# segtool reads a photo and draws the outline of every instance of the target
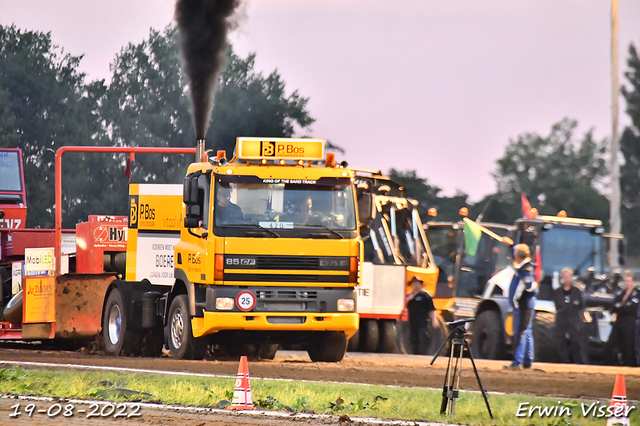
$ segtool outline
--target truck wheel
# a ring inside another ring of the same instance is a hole
[[[378,352],[383,353],[398,353],[397,340],[397,335],[396,322],[393,320],[383,320],[379,322],[380,330],[380,340],[378,350]]]
[[[358,349],[360,338],[359,340],[360,334],[360,330],[358,330],[348,341],[347,351],[351,352],[355,352],[359,350]]]
[[[18,324],[22,323],[22,314],[23,294],[21,290],[13,296],[8,302],[4,308],[0,317],[3,317],[5,321],[14,324]]]
[[[206,338],[197,338],[193,337],[191,326],[191,320],[188,309],[188,302],[187,295],[182,294],[175,297],[172,301],[167,322],[168,331],[167,336],[169,350],[173,358],[178,359],[203,359],[207,349],[207,342]]]
[[[342,332],[322,332],[307,349],[310,359],[314,362],[338,362],[342,360],[346,351],[347,345],[347,336]]]
[[[122,355],[129,356],[134,356],[139,354],[137,342],[137,334],[127,329],[127,322],[125,306],[120,291],[115,287],[109,294],[104,310],[102,322],[102,330],[105,348],[105,352],[109,355],[116,356]]]
[[[491,310],[482,312],[477,318],[473,326],[473,333],[471,346],[474,358],[485,359],[500,359],[504,352],[504,346],[503,329],[499,312]]]
[[[437,320],[439,324],[437,330],[432,327],[430,321],[428,326],[430,339],[429,343],[428,354],[431,355],[435,355],[437,351],[443,343],[447,336],[449,331],[445,321],[444,320],[441,315],[436,315]],[[448,344],[443,345],[439,355],[443,355],[447,354]]]
[[[532,329],[534,344],[534,361],[541,362],[550,362],[555,363],[559,362],[559,358],[555,344],[554,334],[555,324],[555,313],[536,311],[534,319]]]
[[[378,346],[379,340],[379,329],[377,320],[371,319],[361,319],[360,336],[360,348],[359,348],[361,352],[375,352]]]
[[[399,353],[406,354],[410,354],[409,333],[409,328],[408,321],[403,321],[401,320],[396,322],[397,338],[397,345]]]

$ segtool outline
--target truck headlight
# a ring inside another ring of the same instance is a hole
[[[354,299],[338,299],[337,304],[337,310],[341,312],[347,312],[354,311],[355,309],[355,303]]]
[[[216,298],[216,309],[221,310],[229,310],[233,309],[234,305],[234,300],[233,298],[223,297],[218,297],[220,298]]]

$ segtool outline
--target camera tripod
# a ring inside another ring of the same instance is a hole
[[[483,386],[471,352],[470,345],[466,337],[465,324],[476,320],[473,318],[469,318],[447,323],[451,330],[446,339],[443,341],[430,364],[433,365],[443,347],[449,341],[451,342],[449,358],[443,388],[443,396],[441,406],[440,414],[444,414],[448,411],[450,417],[454,416],[455,405],[455,401],[459,396],[459,389],[461,373],[461,367],[464,350],[466,348],[473,367],[474,372],[488,411],[492,420],[493,418],[486,391]]]

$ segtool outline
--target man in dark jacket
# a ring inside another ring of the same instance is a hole
[[[621,352],[623,365],[628,366],[636,366],[635,351],[636,320],[640,302],[640,291],[636,286],[634,278],[634,273],[630,270],[625,270],[623,276],[625,288],[617,292],[614,298],[613,305],[611,309],[611,313],[617,315],[614,323],[606,346],[604,355],[606,364],[615,365],[619,364],[617,357],[619,351]]]
[[[517,244],[513,249],[513,265],[515,272],[509,288],[510,304],[514,308],[513,317],[513,326],[514,334],[512,347],[515,348],[513,362],[504,368],[511,369],[531,368],[534,357],[534,346],[532,330],[532,325],[538,285],[535,279],[533,267],[531,263],[530,250],[526,244]]]
[[[561,363],[568,363],[572,361],[579,364],[584,362],[582,355],[583,351],[582,324],[582,315],[585,305],[582,291],[573,283],[573,271],[569,268],[563,268],[560,273],[561,281],[562,286],[554,290],[553,297],[556,309],[555,324],[555,334],[556,346]]]
[[[410,281],[412,292],[407,295],[407,306],[409,321],[409,343],[413,354],[427,355],[430,342],[428,326],[430,321],[433,328],[437,328],[439,325],[436,318],[436,313],[432,298],[428,293],[423,290],[423,282],[415,276]]]

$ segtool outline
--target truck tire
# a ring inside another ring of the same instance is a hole
[[[439,355],[444,355],[448,353],[448,344],[442,345],[448,335],[449,330],[444,319],[441,315],[436,315],[436,318],[439,324],[438,328],[434,329],[430,322],[428,327],[429,329],[429,334],[430,338],[428,352],[429,355],[435,355],[437,350],[442,346]]]
[[[380,330],[379,331],[380,340],[379,343],[378,352],[383,353],[398,353],[397,340],[397,335],[396,322],[393,320],[382,320],[378,322]]]
[[[480,359],[501,359],[504,353],[504,343],[503,330],[500,313],[494,310],[490,310],[480,313],[473,324],[473,333],[471,345],[473,357]]]
[[[396,322],[397,338],[397,345],[399,353],[406,354],[410,354],[409,333],[409,325],[407,321],[400,320]]]
[[[347,336],[342,332],[321,332],[311,345],[307,349],[310,359],[314,362],[338,362],[342,360],[346,351],[347,345]]]
[[[169,311],[169,315],[167,319],[167,342],[169,350],[173,358],[178,359],[188,359],[199,360],[203,359],[207,349],[207,338],[195,338],[192,332],[190,315],[189,315],[187,295],[182,294],[175,297],[172,302]]]
[[[352,352],[357,352],[358,350],[359,343],[360,339],[359,340],[360,334],[360,330],[358,330],[348,341],[347,351]]]
[[[360,352],[375,352],[378,347],[379,341],[379,329],[377,320],[371,319],[365,319],[361,321],[359,345]]]
[[[0,320],[2,320],[2,316],[4,308],[9,301],[11,293],[11,285],[12,279],[11,272],[10,268],[0,267]]]
[[[1,316],[5,319],[3,320],[13,324],[18,324],[22,323],[22,307],[23,301],[22,290],[21,290],[13,296],[8,302],[2,311],[2,315]]]
[[[115,356],[123,355],[126,356],[135,356],[139,354],[139,345],[138,335],[127,328],[127,322],[126,311],[121,292],[115,287],[109,294],[106,302],[102,320],[102,332],[104,341],[105,351],[108,355]]]
[[[555,313],[536,311],[532,327],[533,338],[534,342],[534,361],[541,362],[548,362],[555,363],[559,362],[559,356],[555,344],[554,332],[555,326]]]

